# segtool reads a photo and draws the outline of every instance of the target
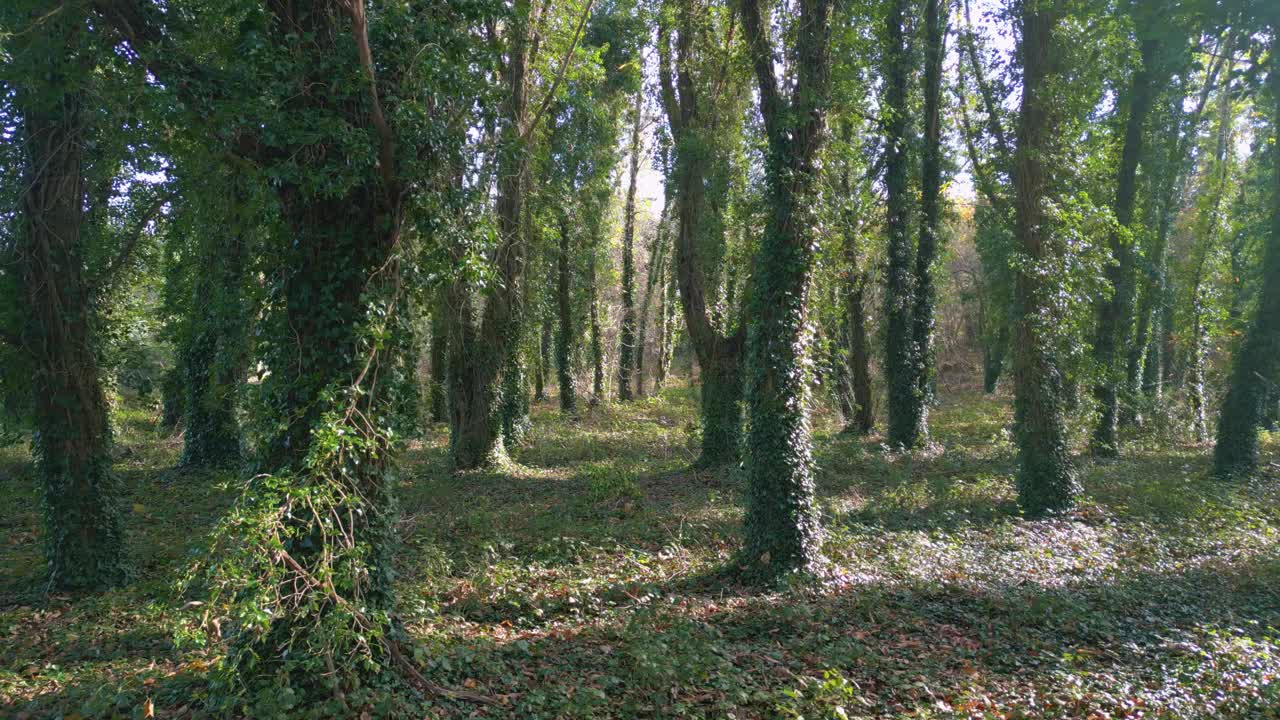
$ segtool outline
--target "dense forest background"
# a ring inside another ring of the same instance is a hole
[[[1280,471],[1280,3],[1243,0],[9,0],[0,14],[0,570],[0,715],[17,718],[728,717],[1275,717],[1280,711]]]

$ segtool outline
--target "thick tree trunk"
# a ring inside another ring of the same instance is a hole
[[[888,260],[885,299],[885,371],[888,388],[888,443],[895,448],[912,448],[924,441],[925,399],[920,393],[917,368],[919,355],[914,336],[912,318],[915,302],[916,280],[913,270],[914,251],[910,230],[910,216],[908,138],[908,84],[910,59],[904,28],[907,0],[891,0],[887,17],[885,59],[885,130],[886,136],[885,165],[886,221]]]
[[[632,370],[636,368],[637,356],[643,356],[643,344],[636,348],[636,320],[634,304],[634,253],[637,181],[640,165],[643,92],[637,91],[634,110],[630,152],[631,156],[628,187],[624,211],[624,230],[623,234],[621,291],[622,309],[618,371],[618,400],[623,401],[633,400]]]
[[[211,228],[213,235],[204,241],[195,279],[192,324],[181,358],[186,396],[184,444],[181,462],[183,466],[214,466],[238,463],[241,458],[241,435],[236,413],[236,398],[248,362],[247,321],[242,294],[246,248],[239,227],[224,235]]]
[[[821,570],[821,531],[815,497],[811,438],[809,358],[812,340],[808,319],[814,248],[813,200],[817,173],[816,158],[823,144],[830,65],[830,5],[824,0],[802,0],[796,42],[796,79],[793,99],[784,100],[778,87],[768,20],[762,17],[758,0],[742,0],[740,7],[744,31],[757,81],[767,140],[766,177],[769,214],[758,253],[751,304],[746,391],[750,417],[746,464],[748,488],[744,558],[763,574]]]
[[[1078,486],[1070,460],[1064,416],[1064,383],[1046,323],[1052,312],[1053,279],[1042,276],[1035,268],[1055,253],[1049,219],[1045,216],[1046,196],[1053,190],[1052,153],[1060,122],[1053,86],[1063,75],[1054,31],[1059,20],[1041,5],[1028,3],[1021,8],[1021,39],[1019,51],[1024,73],[1014,174],[1016,232],[1023,259],[1016,270],[1013,321],[1013,371],[1015,386],[1015,432],[1019,448],[1020,469],[1017,480],[1019,503],[1027,516],[1036,517],[1069,510],[1074,504]]]
[[[24,346],[33,354],[34,456],[43,491],[45,546],[51,586],[60,590],[100,589],[122,581],[123,538],[118,484],[110,463],[111,432],[96,351],[91,293],[83,275],[82,236],[86,184],[83,153],[88,116],[84,111],[85,96],[75,88],[78,81],[65,75],[82,71],[65,57],[82,27],[65,13],[40,25],[39,39],[55,49],[49,63],[53,88],[40,98],[21,91],[17,98],[22,117],[21,136],[26,152],[21,211],[23,225],[18,254],[27,322]]]
[[[1137,193],[1137,169],[1144,155],[1145,125],[1156,83],[1154,63],[1161,46],[1156,39],[1148,38],[1141,43],[1141,65],[1134,71],[1128,94],[1129,113],[1126,123],[1125,138],[1117,178],[1113,211],[1120,230],[1112,234],[1110,240],[1113,263],[1107,267],[1106,275],[1113,292],[1110,298],[1098,304],[1098,318],[1094,346],[1094,356],[1102,376],[1094,388],[1094,397],[1099,406],[1100,415],[1091,439],[1090,448],[1095,455],[1114,458],[1119,452],[1117,433],[1120,411],[1120,389],[1123,379],[1122,350],[1129,342],[1136,292],[1136,253],[1132,242],[1124,233],[1132,225]]]
[[[1265,250],[1262,287],[1253,319],[1244,341],[1234,359],[1230,384],[1219,417],[1214,458],[1215,473],[1222,478],[1245,476],[1255,472],[1258,464],[1258,429],[1275,410],[1275,387],[1280,378],[1280,161],[1273,155],[1271,161],[1272,166],[1270,236]],[[1268,83],[1271,98],[1273,147],[1280,147],[1280,41],[1273,35],[1280,32],[1280,26],[1273,26]]]

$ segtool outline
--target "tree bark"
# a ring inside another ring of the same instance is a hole
[[[821,571],[821,526],[815,498],[811,437],[809,364],[812,340],[808,319],[815,242],[813,211],[818,155],[824,140],[830,77],[830,4],[824,0],[800,0],[795,51],[795,80],[792,98],[784,99],[778,86],[768,18],[763,16],[758,0],[741,0],[740,9],[749,54],[756,77],[760,110],[765,122],[768,219],[760,244],[752,289],[746,389],[750,417],[746,467],[748,490],[744,559],[758,572],[772,576],[794,571]]]
[[[1023,3],[1020,9],[1021,38],[1018,51],[1022,63],[1023,83],[1014,171],[1016,232],[1023,259],[1016,269],[1013,318],[1015,403],[1015,432],[1019,448],[1018,496],[1020,506],[1028,516],[1037,517],[1069,510],[1074,504],[1079,487],[1069,457],[1064,412],[1064,381],[1051,341],[1052,283],[1035,268],[1055,253],[1049,219],[1044,212],[1047,198],[1054,186],[1052,161],[1060,120],[1053,88],[1063,75],[1055,31],[1060,19],[1042,3]]]
[[[895,448],[914,448],[925,439],[924,396],[920,394],[918,364],[919,354],[913,331],[916,279],[913,269],[914,250],[910,232],[910,216],[908,138],[908,102],[909,54],[904,27],[908,3],[904,0],[891,0],[887,16],[885,58],[884,122],[886,139],[885,160],[886,225],[888,261],[885,295],[885,371],[888,387],[888,443]]]
[[[123,580],[123,538],[118,481],[111,468],[111,434],[107,404],[101,381],[91,294],[84,277],[83,237],[86,184],[84,149],[91,114],[85,111],[84,76],[92,70],[75,57],[86,22],[68,9],[36,25],[18,42],[23,50],[45,54],[49,73],[14,98],[21,112],[21,139],[25,153],[18,260],[26,318],[23,346],[31,353],[35,370],[31,380],[34,403],[33,455],[43,491],[45,547],[51,586],[60,590],[104,589]]]
[[[634,304],[634,256],[637,181],[640,165],[643,92],[637,90],[634,109],[630,151],[631,156],[628,187],[624,210],[624,229],[623,233],[621,290],[622,312],[620,335],[618,382],[618,400],[629,401],[634,399],[632,373],[636,366],[636,355],[643,355],[643,344],[636,348],[636,320]]]
[[[916,443],[922,442],[928,438],[928,411],[933,399],[936,373],[933,343],[934,317],[937,293],[933,277],[933,267],[937,257],[942,229],[942,169],[943,159],[942,132],[942,86],[948,16],[946,0],[926,0],[925,26],[926,36],[924,84],[925,129],[921,187],[921,220],[914,272],[915,296],[911,316],[911,333],[914,350],[915,395],[919,403]]]
[[[561,215],[559,231],[559,251],[557,257],[557,290],[556,294],[557,308],[556,358],[560,408],[563,413],[574,413],[577,409],[576,376],[576,345],[577,335],[572,316],[572,273],[571,238],[567,218]]]
[[[1120,412],[1120,388],[1123,379],[1122,350],[1129,342],[1136,294],[1136,252],[1128,233],[1133,220],[1137,191],[1137,168],[1143,162],[1146,120],[1157,81],[1155,64],[1160,47],[1158,39],[1148,37],[1140,43],[1140,65],[1133,73],[1127,99],[1129,110],[1126,122],[1125,137],[1117,178],[1113,211],[1118,229],[1110,235],[1113,263],[1107,266],[1106,275],[1113,292],[1110,298],[1098,303],[1098,318],[1094,346],[1094,357],[1100,369],[1102,379],[1094,386],[1094,397],[1099,406],[1100,415],[1091,439],[1091,451],[1099,457],[1115,457],[1119,451],[1117,432]]]
[[[1274,409],[1274,392],[1280,376],[1280,163],[1273,153],[1271,160],[1272,172],[1269,238],[1264,253],[1262,288],[1252,321],[1243,343],[1233,360],[1231,379],[1219,416],[1214,457],[1214,473],[1221,478],[1243,477],[1256,472],[1259,452],[1258,430]],[[1268,76],[1272,116],[1273,147],[1280,147],[1280,41],[1274,39],[1280,28],[1278,23],[1272,26],[1273,35]]]

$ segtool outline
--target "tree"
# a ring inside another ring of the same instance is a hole
[[[624,209],[621,288],[622,314],[619,342],[618,399],[622,401],[633,400],[632,371],[638,367],[636,355],[643,355],[643,344],[637,346],[636,337],[637,333],[634,300],[635,271],[634,266],[634,254],[636,215],[636,190],[640,164],[643,93],[637,90],[633,114],[628,187]]]
[[[56,13],[41,13],[39,4],[22,3],[5,11],[5,25],[22,31],[12,33],[14,63],[5,70],[6,84],[17,89],[12,98],[20,124],[17,135],[22,148],[23,189],[20,199],[21,227],[17,234],[14,257],[19,274],[25,322],[19,344],[31,357],[35,463],[43,488],[45,547],[52,587],[65,590],[99,589],[122,581],[124,540],[119,505],[118,481],[111,468],[111,431],[97,352],[94,288],[84,272],[88,197],[91,170],[105,172],[111,159],[96,163],[86,155],[86,145],[101,129],[91,99],[95,80],[103,76],[102,60],[108,45],[81,4],[68,5]]]
[[[914,353],[915,399],[919,403],[917,431],[921,439],[928,434],[928,407],[932,403],[935,377],[935,363],[933,346],[934,318],[937,293],[933,277],[933,267],[938,255],[942,229],[943,148],[942,143],[942,96],[943,70],[948,22],[948,3],[943,0],[926,0],[925,24],[924,115],[920,227],[916,252],[914,276],[915,301],[911,311],[911,336]],[[900,439],[907,445],[910,438],[904,434]]]
[[[1013,322],[1015,402],[1015,433],[1019,449],[1018,497],[1025,514],[1035,517],[1071,509],[1079,488],[1069,456],[1063,409],[1065,398],[1062,371],[1054,354],[1052,308],[1054,287],[1048,271],[1056,251],[1051,219],[1045,205],[1055,191],[1055,160],[1065,123],[1055,92],[1069,68],[1064,66],[1061,33],[1062,12],[1043,0],[1019,0],[1017,7],[1020,34],[1018,52],[1022,70],[1022,97],[1018,121],[1014,169],[1015,214],[1019,256],[1015,279]]]
[[[1093,354],[1100,368],[1101,378],[1094,388],[1094,396],[1100,407],[1100,415],[1091,440],[1091,448],[1095,455],[1110,457],[1118,454],[1117,430],[1120,414],[1120,388],[1124,370],[1122,351],[1130,337],[1136,294],[1136,252],[1131,234],[1138,189],[1137,170],[1145,155],[1146,124],[1153,96],[1163,81],[1157,64],[1162,37],[1148,31],[1163,8],[1152,0],[1144,0],[1137,4],[1134,21],[1138,29],[1140,58],[1121,103],[1128,106],[1121,158],[1117,170],[1114,201],[1112,207],[1117,227],[1109,234],[1113,262],[1107,268],[1107,279],[1112,289],[1111,295],[1099,304]]]
[[[742,0],[739,10],[758,89],[759,107],[765,123],[768,220],[759,248],[750,304],[751,312],[746,391],[750,416],[746,463],[748,490],[745,559],[766,574],[820,570],[822,533],[814,493],[808,366],[812,331],[807,320],[815,241],[813,209],[818,175],[817,159],[824,139],[830,80],[830,4],[825,0],[801,0],[788,75],[792,95],[787,99],[779,86],[770,21],[758,0]]]
[[[676,227],[674,268],[686,329],[700,369],[702,436],[697,467],[713,467],[738,460],[742,430],[742,356],[746,327],[737,321],[718,322],[707,302],[717,283],[718,260],[723,256],[725,240],[722,222],[724,183],[724,166],[737,130],[731,123],[741,117],[745,91],[743,81],[734,71],[737,47],[733,40],[733,23],[714,6],[701,7],[695,0],[671,0],[663,5],[658,27],[659,89],[673,145],[672,177]],[[722,46],[711,39],[718,35],[726,37]]]
[[[1269,161],[1271,165],[1269,238],[1265,249],[1262,287],[1258,303],[1244,341],[1233,360],[1230,383],[1219,417],[1214,455],[1214,472],[1220,478],[1243,477],[1255,471],[1258,463],[1258,431],[1264,416],[1264,402],[1280,376],[1280,149],[1280,79],[1280,23],[1273,23],[1267,80],[1272,112],[1271,126],[1272,138]]]
[[[506,56],[499,69],[502,98],[498,114],[495,215],[497,240],[492,259],[497,282],[486,296],[482,311],[476,309],[473,293],[464,275],[457,276],[449,292],[449,380],[450,446],[455,468],[466,470],[499,464],[507,460],[503,436],[503,371],[512,364],[522,331],[521,302],[527,249],[521,221],[528,178],[528,140],[542,114],[529,115],[530,67],[536,56],[534,38],[537,22],[531,16],[532,0],[515,0],[504,23]]]
[[[927,437],[927,410],[924,396],[920,394],[918,363],[920,359],[912,319],[915,302],[917,278],[913,270],[914,249],[910,229],[911,208],[909,174],[909,100],[910,54],[904,25],[908,2],[904,0],[890,0],[885,25],[884,71],[885,185],[886,227],[888,256],[885,296],[885,371],[888,388],[888,417],[887,440],[892,447],[913,448]]]

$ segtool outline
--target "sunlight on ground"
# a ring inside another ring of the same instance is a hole
[[[533,438],[504,473],[449,474],[444,430],[436,426],[404,453],[401,467],[400,609],[427,675],[443,684],[476,689],[501,701],[495,708],[429,703],[426,717],[842,717],[922,717],[1263,717],[1279,706],[1280,563],[1276,480],[1231,487],[1208,480],[1204,448],[1133,451],[1119,462],[1084,466],[1085,502],[1073,518],[1025,523],[1015,512],[1007,402],[967,391],[949,395],[933,414],[935,449],[912,456],[887,453],[876,440],[841,436],[832,417],[818,417],[820,489],[837,580],[825,585],[762,591],[735,585],[724,572],[738,543],[740,475],[736,469],[696,474],[686,471],[696,452],[695,396],[682,386],[659,398],[592,409],[578,419],[563,418],[550,404],[535,407]],[[20,447],[0,451],[0,493],[11,499],[0,512],[0,629],[7,649],[0,661],[0,716],[17,718],[80,717],[196,717],[217,646],[200,647],[194,628],[216,621],[170,590],[195,548],[235,494],[228,477],[172,470],[180,442],[157,436],[149,413],[121,411],[118,467],[130,492],[128,523],[136,580],[121,592],[82,598],[44,595],[39,547],[39,504],[27,455]]]

